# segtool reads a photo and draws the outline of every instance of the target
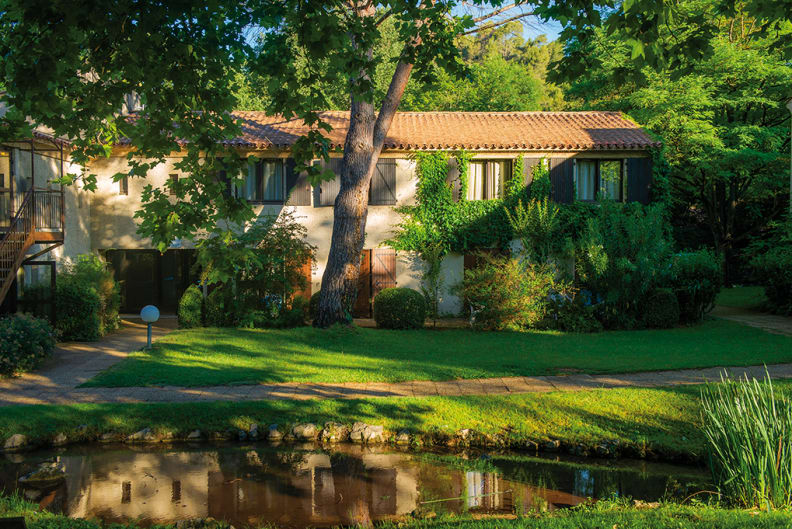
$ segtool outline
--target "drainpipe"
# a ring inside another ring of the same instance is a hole
[[[790,219],[792,219],[792,119],[790,119],[790,157],[791,155],[790,162],[790,203],[789,205]],[[792,115],[792,98],[787,103],[787,107]]]

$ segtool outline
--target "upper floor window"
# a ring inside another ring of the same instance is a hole
[[[179,179],[179,175],[177,174],[170,174],[169,177],[170,181],[169,190],[169,194],[172,195],[176,195],[177,193],[175,187],[178,183]]]
[[[511,160],[474,160],[469,163],[468,172],[467,200],[482,200],[502,197],[506,180],[511,176]]]
[[[576,200],[591,201],[601,198],[619,201],[623,200],[624,194],[623,165],[622,160],[577,160],[575,178]]]
[[[128,195],[128,175],[124,175],[119,181],[119,194],[122,195]]]
[[[266,159],[260,161],[252,167],[247,176],[245,181],[244,194],[244,198],[250,202],[269,203],[282,203],[285,199],[285,179],[284,160],[280,159]]]

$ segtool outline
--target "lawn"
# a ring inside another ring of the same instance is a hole
[[[719,508],[711,506],[684,506],[666,503],[650,508],[637,508],[624,500],[598,502],[597,504],[522,517],[498,517],[462,515],[382,523],[377,526],[383,529],[609,529],[778,529],[789,527],[792,517],[788,512],[761,513]],[[0,517],[24,516],[29,529],[100,529],[108,526],[94,521],[74,520],[61,515],[40,510],[36,504],[24,500],[19,497],[0,496]],[[133,522],[127,526],[120,524],[111,524],[117,529],[140,527]],[[229,527],[220,521],[206,526],[220,528]]]
[[[716,305],[735,308],[758,309],[763,305],[766,300],[763,287],[759,286],[738,286],[740,287],[723,288],[716,299]]]
[[[706,442],[699,427],[700,416],[699,387],[687,386],[674,388],[631,388],[515,395],[408,398],[373,398],[357,400],[279,400],[243,402],[42,405],[6,407],[0,414],[0,442],[18,432],[35,441],[47,441],[62,432],[75,441],[92,440],[104,433],[130,434],[147,427],[160,432],[186,433],[196,429],[206,432],[248,430],[251,424],[266,425],[277,422],[283,430],[293,424],[309,421],[320,425],[329,420],[352,425],[356,420],[382,425],[392,433],[404,429],[428,440],[442,438],[464,428],[471,428],[486,434],[503,434],[511,446],[524,446],[556,439],[567,445],[594,447],[604,442],[618,442],[634,453],[646,450],[666,458],[700,460],[704,458]],[[792,381],[776,381],[773,385],[781,392],[792,395]]]
[[[84,386],[107,387],[152,386],[198,386],[284,382],[392,382],[412,380],[445,380],[508,376],[544,375],[574,372],[607,373],[788,362],[792,361],[792,337],[770,334],[758,329],[719,319],[710,319],[700,325],[667,330],[615,331],[592,334],[545,332],[477,332],[469,330],[432,330],[398,331],[339,327],[324,331],[309,327],[281,330],[230,329],[194,329],[177,331],[159,340],[152,351],[135,353],[117,365],[87,382]]]
[[[651,509],[634,507],[625,501],[603,501],[596,504],[514,519],[486,517],[482,519],[475,519],[469,515],[451,517],[443,516],[433,519],[393,522],[388,522],[378,525],[381,529],[604,529],[779,529],[789,527],[792,517],[788,512],[761,513],[726,509],[707,506],[683,506],[671,504],[663,504]],[[36,504],[25,501],[18,497],[0,497],[0,517],[24,516],[28,527],[32,529],[100,529],[104,526],[100,522],[74,520],[61,515],[41,511]],[[206,526],[222,528],[228,526],[220,522]],[[120,529],[126,527],[119,523],[111,526]],[[140,527],[132,522],[128,527]]]

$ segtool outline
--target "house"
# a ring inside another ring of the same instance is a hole
[[[413,152],[467,150],[474,156],[469,169],[466,200],[488,200],[499,196],[517,155],[525,157],[525,185],[530,185],[531,168],[543,158],[549,166],[554,201],[593,200],[599,192],[616,200],[649,202],[652,178],[651,149],[660,145],[637,125],[617,112],[399,112],[394,119],[372,181],[357,315],[368,315],[372,297],[383,288],[396,285],[419,288],[421,267],[414,256],[399,254],[384,246],[399,218],[393,207],[414,202],[415,188]],[[141,206],[140,197],[144,184],[163,185],[167,179],[183,178],[173,166],[180,156],[178,152],[151,172],[146,180],[132,178],[113,183],[112,174],[127,171],[126,155],[130,146],[117,145],[109,158],[96,159],[89,169],[99,176],[97,192],[89,193],[75,185],[62,190],[48,182],[55,175],[72,170],[67,143],[39,131],[32,139],[4,145],[0,151],[0,231],[5,233],[0,248],[0,294],[8,311],[14,303],[13,282],[19,295],[26,284],[51,278],[57,262],[91,250],[104,253],[122,282],[123,311],[134,312],[151,302],[165,311],[173,311],[183,290],[195,279],[190,271],[194,253],[190,241],[177,241],[162,255],[136,233],[134,214]],[[307,129],[300,120],[269,116],[261,112],[237,112],[244,124],[242,136],[228,145],[261,161],[251,167],[241,194],[252,203],[257,214],[276,214],[288,208],[308,229],[308,241],[317,247],[316,264],[306,271],[312,292],[318,291],[328,254],[333,220],[333,204],[339,189],[338,179],[312,187],[304,175],[295,174],[288,149]],[[328,138],[334,147],[342,147],[348,126],[348,112],[328,111],[322,117],[334,127]],[[466,259],[461,255],[449,255],[442,264],[446,286],[462,279]],[[443,312],[457,312],[461,306],[458,298],[446,292],[440,305]],[[330,169],[339,172],[341,158],[330,159]]]

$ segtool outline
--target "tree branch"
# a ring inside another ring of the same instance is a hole
[[[510,17],[500,21],[494,23],[486,24],[480,27],[472,29],[462,33],[462,35],[467,35],[477,33],[486,30],[493,29],[515,20],[534,15],[534,12],[524,13]]]
[[[473,22],[476,23],[482,22],[489,19],[494,17],[511,9],[517,6],[517,3],[511,3],[500,8],[496,9],[491,12],[484,15],[478,16],[480,17],[473,18]]]

